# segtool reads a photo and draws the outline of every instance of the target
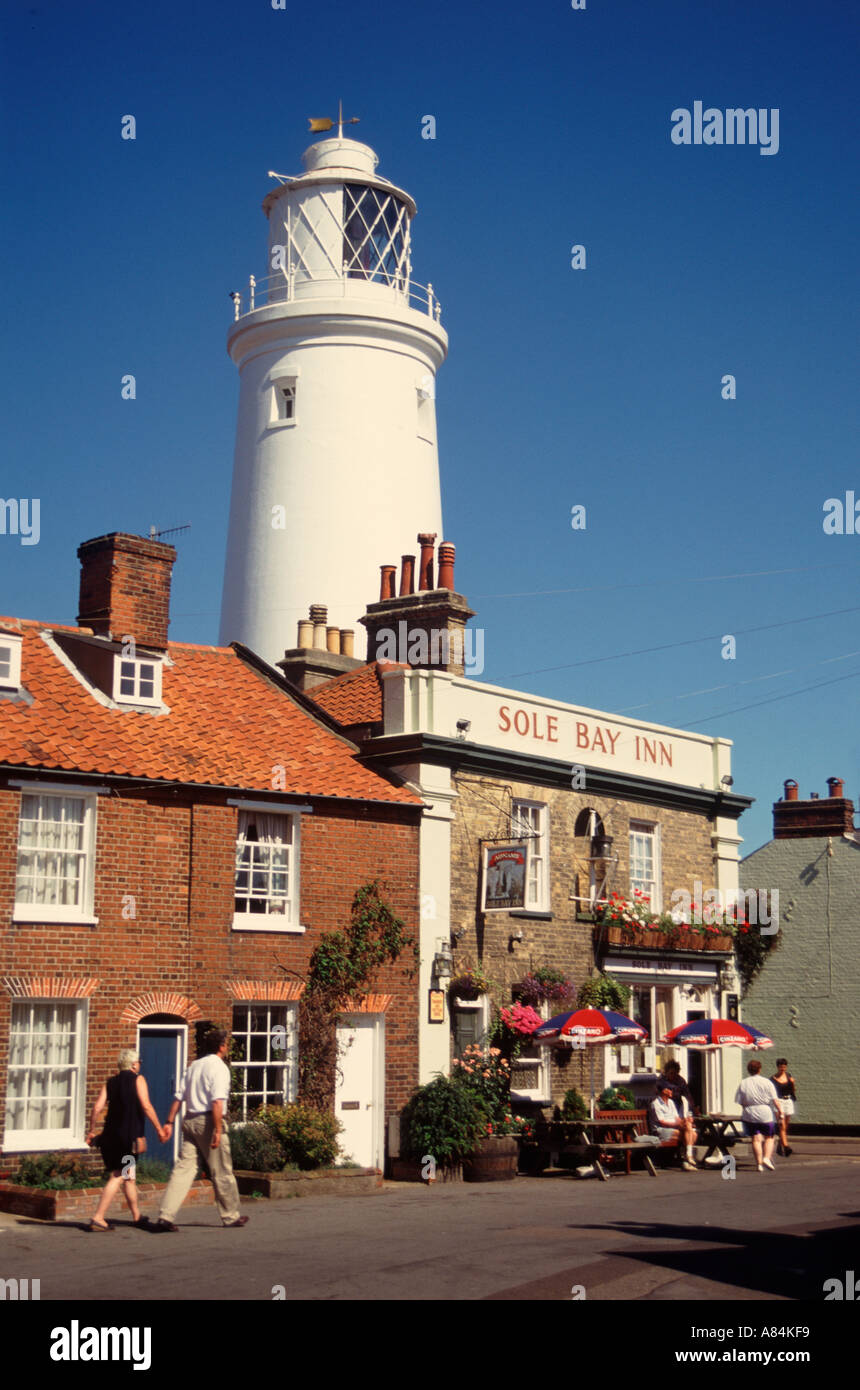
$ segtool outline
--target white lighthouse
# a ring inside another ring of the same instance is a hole
[[[356,643],[365,639],[357,621],[379,589],[379,566],[414,550],[418,532],[443,534],[435,414],[435,378],[448,346],[433,288],[411,280],[410,229],[416,206],[410,196],[376,173],[377,155],[367,145],[345,137],[340,133],[310,146],[303,156],[305,174],[287,179],[262,202],[269,224],[268,274],[234,297],[234,317],[227,348],[240,373],[240,389],[231,506],[220,628],[220,642],[241,641],[272,663],[295,641],[296,619],[307,617],[310,604],[327,604],[329,624],[356,631]]]

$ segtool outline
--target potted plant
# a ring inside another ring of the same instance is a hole
[[[448,987],[448,993],[453,998],[460,998],[466,1000],[475,1000],[490,992],[491,982],[479,967],[474,967],[466,970],[451,980]]]
[[[589,1110],[587,1102],[577,1088],[573,1086],[565,1094],[561,1110],[562,1119],[589,1119]]]
[[[632,1091],[628,1088],[623,1086],[607,1086],[597,1099],[597,1111],[633,1110],[637,1109],[637,1103]]]
[[[584,982],[579,991],[577,1001],[580,1007],[594,1007],[626,1014],[629,1004],[631,988],[615,979],[610,975],[601,973]]]
[[[518,999],[523,1005],[538,1006],[544,1002],[560,1006],[572,998],[575,989],[570,980],[562,971],[549,967],[539,967],[526,975],[517,988]]]
[[[416,1089],[401,1114],[401,1163],[393,1162],[394,1176],[412,1179],[419,1176],[418,1169],[426,1170],[425,1181],[432,1181],[437,1173],[449,1177],[456,1174],[462,1161],[473,1152],[486,1128],[487,1116],[484,1108],[474,1093],[454,1078],[437,1075],[432,1081]]]
[[[516,1177],[519,1163],[519,1149],[518,1136],[524,1126],[513,1117],[510,1101],[511,1064],[498,1047],[483,1048],[475,1044],[465,1049],[463,1055],[453,1063],[452,1082],[471,1098],[483,1117],[480,1139],[476,1142],[471,1153],[464,1159],[463,1174],[465,1180],[476,1182],[510,1180]]]

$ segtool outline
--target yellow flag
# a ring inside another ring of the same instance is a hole
[[[332,120],[327,118],[309,118],[309,132],[321,132],[331,130],[334,124]]]

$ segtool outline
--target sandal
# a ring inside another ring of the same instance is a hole
[[[88,1231],[92,1233],[102,1233],[115,1230],[113,1223],[108,1222],[104,1225],[97,1224],[94,1220],[91,1220]]]

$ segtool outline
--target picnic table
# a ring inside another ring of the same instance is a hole
[[[694,1121],[699,1137],[699,1143],[708,1146],[702,1161],[704,1162],[713,1155],[717,1148],[727,1150],[739,1143],[749,1142],[741,1128],[742,1120],[740,1115],[717,1113],[695,1117]]]
[[[602,1160],[616,1156],[624,1158],[626,1173],[631,1173],[631,1153],[641,1152],[647,1169],[652,1176],[656,1176],[656,1171],[650,1157],[649,1146],[635,1141],[635,1136],[647,1122],[647,1113],[643,1111],[632,1111],[607,1117],[547,1121],[537,1127],[536,1146],[540,1152],[556,1159],[561,1153],[578,1157],[583,1164],[593,1165],[600,1179],[606,1181],[609,1176]]]

